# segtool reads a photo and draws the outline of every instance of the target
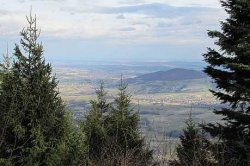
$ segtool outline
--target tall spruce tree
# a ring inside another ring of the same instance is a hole
[[[28,27],[24,28],[21,33],[21,47],[16,44],[14,51],[14,62],[10,72],[4,75],[0,95],[0,154],[1,162],[5,165],[60,165],[63,159],[57,154],[61,154],[63,149],[63,142],[66,138],[65,128],[67,124],[65,120],[64,104],[59,95],[56,78],[52,74],[52,69],[50,64],[46,64],[43,55],[43,48],[42,44],[38,43],[39,32],[36,25],[36,18],[34,18],[30,15],[27,19],[28,23]]]
[[[211,38],[217,39],[215,43],[220,49],[214,49],[208,48],[208,52],[204,56],[205,60],[209,65],[205,68],[205,72],[212,78],[217,85],[218,90],[211,90],[212,94],[224,103],[230,105],[222,110],[216,110],[215,114],[224,116],[224,123],[210,124],[203,128],[214,137],[218,137],[220,141],[218,147],[223,147],[223,151],[219,148],[220,159],[222,159],[220,165],[250,165],[250,0],[222,0],[221,3],[230,17],[223,22],[221,22],[221,27],[222,31],[209,31],[208,34]]]
[[[152,151],[150,151],[146,145],[144,140],[141,136],[139,129],[139,116],[138,112],[133,109],[131,102],[131,95],[127,91],[127,84],[123,80],[121,76],[121,82],[119,86],[119,92],[117,97],[115,98],[114,105],[107,119],[108,132],[109,138],[109,146],[110,147],[108,154],[113,157],[112,165],[139,165],[143,166],[148,165],[152,165],[153,163]]]
[[[190,117],[186,122],[186,126],[183,130],[183,133],[180,137],[180,143],[177,147],[176,149],[177,153],[177,160],[171,162],[170,165],[175,166],[208,166],[217,165],[213,155],[211,154],[210,147],[210,143],[206,137],[206,133],[194,122],[191,116]]]
[[[110,103],[108,103],[107,98],[107,93],[104,88],[104,83],[102,82],[101,81],[99,89],[96,90],[97,99],[96,100],[92,100],[90,101],[91,107],[89,112],[85,118],[85,120],[83,123],[83,129],[86,134],[86,141],[88,148],[88,157],[90,161],[91,162],[97,164],[96,162],[103,160],[100,158],[104,157],[103,153],[107,140],[107,129],[105,123],[105,118],[106,118],[103,114],[107,112],[110,108]]]
[[[67,112],[68,117],[67,120],[66,124],[69,124],[67,129],[64,131],[67,132],[67,138],[65,141],[65,143],[60,147],[63,147],[61,151],[60,157],[64,160],[63,161],[61,165],[70,166],[83,166],[87,165],[87,150],[86,137],[85,132],[80,123],[76,123],[78,125],[72,125],[73,124],[73,119],[70,113],[71,112]]]

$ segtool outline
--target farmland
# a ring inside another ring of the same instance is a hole
[[[159,134],[165,132],[170,133],[173,131],[179,131],[183,128],[185,120],[186,120],[191,112],[194,119],[199,122],[204,121],[209,122],[216,121],[218,118],[212,113],[212,109],[219,106],[219,104],[209,91],[209,88],[213,88],[213,86],[208,78],[199,79],[176,81],[162,81],[138,82],[132,83],[128,85],[128,90],[132,96],[132,102],[136,110],[140,111],[142,130],[155,132]],[[110,101],[115,97],[120,78],[120,74],[122,71],[125,82],[127,78],[132,78],[143,73],[150,72],[146,70],[144,72],[137,64],[136,69],[132,70],[133,66],[127,67],[127,65],[120,65],[119,68],[116,66],[111,66],[116,70],[107,70],[111,68],[100,66],[97,68],[77,67],[71,68],[63,66],[55,67],[55,72],[57,77],[60,82],[59,85],[59,89],[62,97],[70,109],[77,113],[77,115],[86,113],[88,110],[90,100],[95,99],[95,92],[101,80],[105,83],[106,90],[108,93],[108,98]],[[157,71],[157,65],[154,70]],[[163,68],[161,65],[159,69]]]

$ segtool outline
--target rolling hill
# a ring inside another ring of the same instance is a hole
[[[129,83],[148,82],[161,81],[176,81],[187,80],[198,79],[207,78],[207,75],[204,73],[200,71],[188,69],[176,68],[174,69],[173,69],[165,71],[160,71],[152,73],[145,74],[138,76],[134,78],[131,78],[126,81]]]

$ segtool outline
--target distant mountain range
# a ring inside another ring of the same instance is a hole
[[[207,78],[207,75],[204,73],[200,71],[188,69],[179,68],[175,68],[170,70],[165,71],[161,71],[145,74],[138,76],[134,78],[131,78],[126,81],[129,83],[144,82],[161,81],[176,81],[185,80],[198,79]]]

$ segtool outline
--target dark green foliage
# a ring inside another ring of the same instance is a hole
[[[96,92],[97,97],[97,101],[91,101],[92,108],[95,107],[100,110],[98,111],[101,115],[102,117],[104,112],[105,113],[108,112],[111,106],[111,104],[107,102],[107,93],[104,89],[104,83],[102,80],[100,83],[100,87]]]
[[[86,160],[87,154],[86,137],[82,125],[73,126],[72,123],[72,117],[68,115],[67,121],[68,127],[66,130],[67,134],[67,138],[64,143],[63,146],[65,149],[61,155],[60,157],[63,159],[63,164],[61,165],[70,166],[84,166],[88,163],[86,163],[87,159]]]
[[[98,100],[94,100],[90,101],[91,105],[90,111],[86,117],[84,118],[86,118],[83,124],[83,128],[85,133],[86,133],[86,139],[88,147],[88,156],[91,161],[99,160],[103,153],[103,152],[107,137],[107,130],[104,122],[106,117],[102,114],[106,112],[110,109],[110,104],[107,102],[106,97],[107,93],[104,91],[104,87],[103,82],[101,82],[100,89],[96,91],[97,99]]]
[[[103,84],[102,82],[100,88],[97,92],[97,101],[91,101],[91,107],[90,111],[86,117],[85,121],[83,122],[84,130],[86,133],[86,139],[88,146],[88,163],[91,165],[139,165],[152,165],[152,153],[145,144],[144,139],[142,139],[140,134],[138,125],[139,121],[139,115],[133,109],[131,105],[130,95],[128,95],[126,90],[127,86],[122,81],[119,89],[119,93],[113,104],[108,103],[106,93],[104,90]]]
[[[39,33],[36,27],[36,20],[30,16],[27,20],[30,25],[21,32],[21,48],[17,44],[14,50],[14,57],[15,61],[12,66],[11,71],[4,75],[3,81],[1,85],[0,102],[0,157],[5,164],[9,163],[13,165],[61,165],[62,159],[60,156],[65,149],[63,146],[67,137],[67,132],[65,132],[67,126],[64,105],[58,91],[56,78],[52,76],[51,71],[52,69],[50,65],[45,63],[43,56],[43,48],[41,44],[37,43]]]
[[[250,13],[250,0],[224,0],[220,2],[230,16],[226,21],[220,23],[222,31],[209,31],[208,35],[212,38],[217,39],[215,43],[220,48],[219,50],[208,48],[208,52],[204,55],[205,61],[210,64],[205,68],[205,72],[212,78],[217,85],[218,91],[211,91],[214,95],[224,103],[230,106],[221,110],[216,110],[215,113],[219,115],[223,115],[226,123],[220,124],[209,124],[203,128],[214,137],[218,137],[221,143],[218,144],[220,154],[220,158],[224,158],[219,165],[250,165],[250,89]]]
[[[119,87],[119,91],[118,95],[115,99],[114,105],[107,119],[109,140],[111,144],[110,154],[115,158],[113,165],[120,165],[124,162],[132,163],[135,165],[152,165],[152,153],[145,144],[144,139],[141,138],[141,136],[138,125],[139,121],[139,114],[133,108],[131,104],[131,97],[127,91],[127,83],[126,85],[121,78],[121,83]]]
[[[183,135],[180,136],[180,141],[181,141],[180,145],[177,146],[177,160],[171,162],[171,165],[176,166],[209,166],[216,165],[216,162],[210,151],[211,147],[210,148],[210,143],[207,139],[204,131],[199,128],[195,122],[194,123],[191,117],[190,118],[186,123],[186,127],[183,131]]]
[[[0,62],[0,85],[3,79],[4,72],[3,67],[3,66]]]
[[[5,75],[1,72],[3,71],[0,71],[0,85],[3,79],[3,75]]]

